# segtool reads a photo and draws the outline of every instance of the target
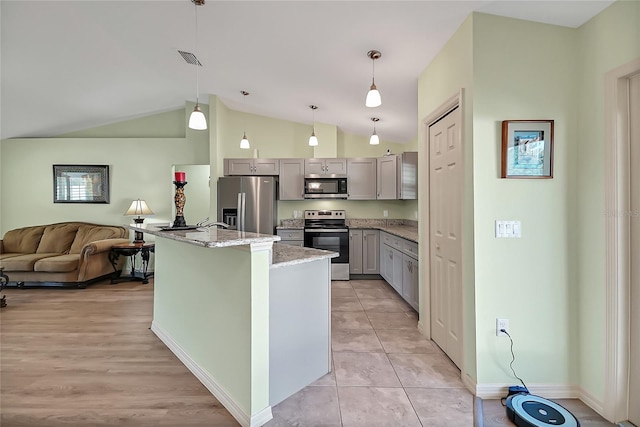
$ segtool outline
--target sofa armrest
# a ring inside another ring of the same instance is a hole
[[[104,252],[108,252],[112,246],[120,244],[128,244],[130,243],[129,239],[121,238],[116,238],[114,239],[107,239],[99,240],[88,243],[82,248],[81,253],[81,259],[85,259],[92,255]]]
[[[4,253],[3,241],[4,240],[0,239],[0,253]]]

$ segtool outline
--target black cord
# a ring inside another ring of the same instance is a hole
[[[509,365],[512,371],[514,376],[518,379],[526,390],[528,390],[528,388],[520,377],[518,377],[513,367],[513,364],[515,360],[515,355],[513,349],[513,347],[514,343],[512,338],[508,332],[504,329],[499,330],[504,333],[509,337],[510,341],[510,349],[512,357],[512,359]]]

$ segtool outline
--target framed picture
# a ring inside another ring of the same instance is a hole
[[[553,178],[553,142],[554,120],[504,120],[502,124],[502,149],[501,178]]]
[[[53,165],[53,193],[54,203],[109,203],[109,165]]]

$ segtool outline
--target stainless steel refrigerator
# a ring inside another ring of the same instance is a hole
[[[218,179],[217,188],[217,203],[218,221],[229,224],[231,229],[273,235],[277,224],[277,181],[276,177],[258,176],[235,176],[233,177],[222,177]]]

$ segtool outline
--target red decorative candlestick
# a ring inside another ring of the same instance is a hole
[[[188,183],[185,181],[177,181],[177,180],[173,182],[176,188],[175,195],[174,199],[176,208],[176,216],[173,225],[174,228],[179,227],[187,227],[186,222],[183,215],[184,206],[186,202],[186,197],[184,193],[184,186]],[[180,172],[176,172],[176,177],[179,173],[185,176],[184,172]]]
[[[175,181],[180,182],[186,182],[186,173],[177,171],[176,173],[175,171]]]

